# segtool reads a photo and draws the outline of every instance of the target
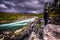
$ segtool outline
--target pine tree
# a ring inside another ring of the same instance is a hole
[[[50,7],[54,9],[51,9],[51,13],[52,13],[56,16],[53,17],[56,22],[60,22],[59,19],[60,21],[60,14],[59,9],[60,11],[60,2],[58,5],[59,0],[53,0],[55,1],[51,4],[53,5]]]

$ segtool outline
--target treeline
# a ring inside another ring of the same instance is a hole
[[[0,21],[5,21],[14,20],[27,18],[31,18],[35,16],[42,17],[42,14],[32,14],[26,13],[28,14],[22,13],[10,13],[0,12]]]
[[[60,1],[58,0],[54,0],[54,1],[51,5],[50,3],[49,10],[50,16],[54,18],[60,18],[60,10],[59,12],[60,8],[60,2],[59,4]]]

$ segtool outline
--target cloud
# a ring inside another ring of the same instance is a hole
[[[40,4],[32,2],[25,2],[25,6],[31,8],[40,8]]]
[[[32,1],[32,2],[31,1],[26,1],[24,3],[19,3],[17,4],[18,7],[17,8],[19,8],[19,7],[22,8],[23,11],[24,9],[28,10],[30,12],[30,11],[36,11],[36,10],[40,10],[43,9],[44,5],[41,4],[39,4],[39,2],[38,1]],[[23,9],[23,8],[25,8]]]
[[[36,1],[31,1],[33,2],[29,1],[28,1],[21,3],[17,3],[17,6],[20,7],[26,7],[24,8],[28,9],[26,8],[31,9],[29,8],[34,9],[40,9],[41,5],[42,7],[44,6],[38,3],[40,2]]]
[[[23,12],[23,13],[43,13],[44,10],[43,10],[45,2],[52,2],[53,0],[8,0],[8,1],[7,0],[4,0],[2,1],[3,5],[1,4],[0,5],[2,5],[2,6],[0,6],[0,7],[7,7],[6,9],[2,9],[0,8],[1,11],[3,11],[3,12],[18,12],[19,13],[19,12]],[[0,2],[1,2],[1,1]],[[4,6],[3,6],[4,5]]]
[[[14,8],[10,8],[12,9],[4,10],[2,11],[6,12],[13,12],[18,13],[19,11]]]
[[[4,4],[0,4],[0,8],[7,8]]]
[[[16,6],[13,2],[5,1],[3,1],[3,3],[8,4],[14,6]]]
[[[54,1],[55,0],[40,0],[46,2],[50,2],[50,3]]]

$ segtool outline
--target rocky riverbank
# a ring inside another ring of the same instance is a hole
[[[2,34],[2,35],[0,35],[0,40],[60,40],[60,25],[56,25],[56,24],[47,24],[46,26],[45,25],[41,25],[41,27],[38,27],[38,25],[39,23],[42,23],[38,21],[38,22],[31,23],[30,25],[27,27],[27,29],[25,30],[24,31],[22,30],[23,32],[19,32],[19,35],[18,36],[14,34],[14,32],[11,33],[10,31],[10,34]],[[38,22],[39,22],[39,23]],[[44,27],[44,28],[43,27]],[[3,35],[3,36],[2,36]],[[3,38],[2,38],[3,37]]]

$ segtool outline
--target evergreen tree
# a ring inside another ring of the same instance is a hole
[[[45,21],[44,25],[46,25],[48,22],[49,13],[48,12],[48,2],[45,3],[44,14],[44,23]]]
[[[51,14],[52,12],[55,16],[52,18],[56,21],[53,21],[59,23],[60,21],[60,11],[59,13],[60,8],[60,4],[59,2],[58,4],[59,0],[54,0],[54,2],[53,2],[51,7],[52,9],[51,10]]]

